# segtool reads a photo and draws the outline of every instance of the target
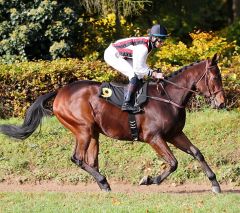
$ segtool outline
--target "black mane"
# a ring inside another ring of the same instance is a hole
[[[176,76],[180,73],[181,73],[190,67],[195,65],[201,62],[202,61],[197,61],[195,62],[194,62],[181,68],[174,72],[170,74],[166,77],[166,79],[170,79]]]

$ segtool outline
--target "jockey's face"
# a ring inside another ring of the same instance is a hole
[[[155,47],[158,48],[162,46],[163,45],[166,38],[167,37],[157,37],[153,36],[152,38],[152,42],[155,43]]]

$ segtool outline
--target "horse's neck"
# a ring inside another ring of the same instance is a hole
[[[178,87],[174,85],[168,84],[167,87],[167,91],[172,100],[178,104],[184,106],[188,103],[189,100],[192,95],[192,92],[188,90],[193,90],[195,89],[194,86],[199,79],[200,79],[201,75],[203,75],[205,64],[205,62],[204,61],[190,67],[172,79],[170,80],[180,87]],[[182,87],[184,88],[179,88]],[[185,88],[187,89],[182,89]]]

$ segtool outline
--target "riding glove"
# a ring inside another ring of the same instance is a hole
[[[164,77],[163,73],[158,72],[154,71],[152,73],[152,77],[156,78],[157,79],[164,79]]]

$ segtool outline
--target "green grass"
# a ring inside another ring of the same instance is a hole
[[[79,182],[87,182],[93,180],[90,176],[69,161],[73,151],[75,140],[69,131],[63,128],[56,118],[47,118],[41,128],[41,132],[37,131],[25,141],[17,141],[0,135],[0,182],[10,179],[15,180],[17,178],[20,183],[47,180],[51,180],[75,184]],[[240,129],[239,125],[240,115],[239,111],[228,111],[206,110],[205,111],[188,113],[186,125],[184,131],[190,139],[202,152],[216,174],[220,182],[232,182],[237,185],[240,185]],[[126,181],[135,184],[145,175],[155,175],[162,171],[165,166],[163,161],[159,159],[149,145],[136,142],[134,143],[114,140],[101,135],[100,140],[100,170],[109,179],[121,181]],[[187,181],[205,181],[207,180],[198,163],[190,156],[170,146],[179,162],[179,168],[167,180],[180,183]],[[0,123],[14,123],[21,124],[22,121],[18,119],[11,119],[9,120],[1,120]]]
[[[50,212],[54,213],[57,212],[61,213],[66,212],[73,212],[90,213],[97,212],[111,213],[115,212],[120,213],[125,213],[127,212],[132,213],[161,212],[168,213],[183,212],[181,213],[190,212],[212,212],[216,213],[223,212],[232,213],[240,211],[240,201],[239,203],[240,195],[238,194],[223,194],[219,195],[207,194],[179,194],[151,193],[141,194],[132,193],[128,194],[124,193],[20,193],[0,193],[0,211],[5,213],[10,212],[18,213],[27,212]]]

